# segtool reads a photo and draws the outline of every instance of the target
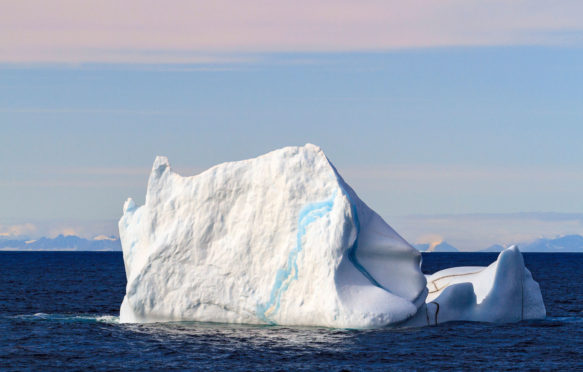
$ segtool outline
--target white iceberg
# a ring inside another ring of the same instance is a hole
[[[172,170],[166,158],[156,157],[148,185],[145,204],[139,207],[129,198],[124,205],[124,213],[119,223],[127,281],[126,293],[120,311],[120,322],[192,321],[319,326],[349,328],[370,328],[391,325],[422,325],[422,316],[428,319],[436,305],[425,304],[437,294],[431,284],[442,286],[442,281],[426,280],[420,269],[421,255],[365,204],[343,180],[319,147],[309,144],[302,147],[287,147],[253,159],[221,164],[195,176],[183,177]],[[480,310],[457,306],[451,298],[451,293],[474,284],[480,294],[494,278],[493,290],[506,295],[496,273],[502,270],[487,268],[496,274],[478,274],[466,283],[448,282],[450,290],[439,287],[440,310],[437,320],[485,320],[504,321],[540,317],[540,312],[527,311],[523,317],[482,317]],[[527,296],[527,303],[539,301],[544,312],[539,288],[529,275],[525,282],[528,291],[538,291],[538,295]],[[465,290],[464,304],[471,303]],[[526,272],[518,251],[522,267],[520,273]],[[491,300],[500,306],[505,301]]]

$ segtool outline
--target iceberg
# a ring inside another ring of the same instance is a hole
[[[120,322],[202,321],[209,322],[317,326],[345,328],[374,328],[395,325],[427,325],[450,320],[511,321],[541,316],[542,299],[538,286],[524,266],[520,252],[514,248],[503,252],[496,263],[481,271],[464,268],[449,269],[426,278],[421,269],[421,254],[388,225],[381,217],[364,203],[344,180],[319,147],[308,144],[301,147],[286,147],[252,159],[220,164],[194,176],[184,177],[172,170],[166,157],[156,157],[148,183],[145,204],[138,207],[131,198],[125,202],[119,228],[127,281],[126,292],[120,311]],[[516,284],[519,276],[524,293],[522,317],[516,318]],[[486,310],[500,305],[498,313]]]

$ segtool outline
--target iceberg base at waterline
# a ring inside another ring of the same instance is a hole
[[[538,286],[524,266],[520,252],[515,247],[504,251],[496,262],[487,268],[454,268],[426,278],[421,271],[421,254],[401,237],[375,212],[364,203],[344,180],[319,147],[309,144],[301,147],[286,147],[252,159],[220,164],[194,176],[184,177],[173,171],[166,157],[157,157],[148,182],[145,204],[138,207],[131,198],[126,201],[119,224],[127,282],[126,291],[120,311],[120,322],[190,321],[335,327],[342,328],[374,328],[396,325],[417,326],[452,320],[511,321],[544,316],[544,307]],[[521,308],[517,308],[518,288],[522,291]]]

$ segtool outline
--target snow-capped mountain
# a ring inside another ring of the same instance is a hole
[[[432,243],[432,244],[428,243],[420,244],[415,244],[414,247],[418,250],[422,252],[459,252],[459,250],[455,247],[444,241],[441,242],[436,244]]]

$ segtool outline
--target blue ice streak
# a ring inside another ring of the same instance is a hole
[[[271,315],[275,314],[279,309],[282,294],[287,290],[292,280],[297,280],[298,274],[297,258],[302,248],[302,239],[306,232],[306,228],[313,222],[327,214],[332,210],[334,199],[336,196],[336,190],[329,199],[321,202],[311,203],[303,207],[299,214],[296,241],[296,245],[289,254],[285,268],[277,270],[275,282],[271,291],[269,301],[265,304],[259,304],[257,307],[257,315],[263,320],[274,325],[276,323],[269,319]]]

